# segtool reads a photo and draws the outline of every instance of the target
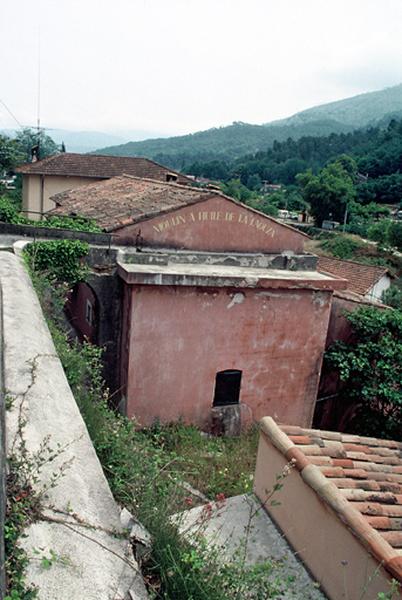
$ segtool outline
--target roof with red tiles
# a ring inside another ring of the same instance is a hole
[[[70,153],[60,153],[36,162],[23,164],[16,168],[16,172],[24,174],[32,174],[66,176],[71,176],[105,179],[124,174],[128,174],[139,177],[150,178],[163,181],[167,181],[166,177],[170,175],[177,176],[177,182],[185,184],[191,183],[191,179],[152,160],[141,157],[128,157]]]
[[[155,217],[160,214],[169,212],[219,196],[245,208],[259,215],[264,219],[275,222],[278,226],[290,229],[296,235],[306,236],[298,230],[276,221],[270,217],[243,204],[219,191],[173,183],[169,183],[143,178],[136,177],[125,174],[105,181],[96,182],[81,187],[56,194],[50,198],[56,203],[56,208],[48,213],[66,215],[76,214],[93,220],[104,230],[108,232],[114,231],[126,226]]]
[[[351,530],[372,555],[397,579],[402,582],[402,443],[398,442],[335,432],[301,428],[297,426],[278,426],[272,418],[266,416],[261,423],[261,428],[276,448],[283,453],[288,461],[293,460],[303,479],[335,512],[338,516]]]
[[[372,265],[367,265],[352,261],[348,261],[330,257],[320,256],[319,255],[317,269],[320,272],[336,276],[348,280],[348,284],[347,289],[352,292],[365,296],[372,288],[384,275],[388,273],[388,269],[384,267]]]

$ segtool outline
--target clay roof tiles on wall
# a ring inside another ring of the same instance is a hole
[[[274,446],[284,454],[287,460],[293,460],[303,479],[335,512],[367,548],[370,553],[397,579],[402,582],[402,443],[398,442],[335,432],[301,428],[297,426],[278,426],[272,418],[267,417],[262,420],[262,431],[267,435]]]
[[[172,174],[177,176],[177,181],[181,183],[192,183],[189,178],[157,163],[149,159],[141,157],[132,157],[97,155],[71,153],[60,153],[32,163],[27,163],[17,167],[16,172],[24,174],[33,174],[76,177],[83,177],[105,179],[124,174],[124,173],[139,177],[152,178],[157,180],[166,181],[166,176]]]
[[[375,284],[380,280],[382,276],[388,273],[387,268],[373,265],[367,265],[352,261],[342,260],[330,257],[319,256],[317,268],[319,272],[331,274],[348,280],[348,284],[347,289],[355,293],[365,296]]]

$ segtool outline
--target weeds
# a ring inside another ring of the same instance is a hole
[[[25,531],[28,526],[40,519],[42,504],[48,490],[56,485],[57,481],[63,474],[69,463],[67,463],[51,476],[47,485],[39,485],[40,474],[44,465],[50,463],[60,454],[61,450],[51,448],[49,438],[44,439],[36,452],[32,453],[27,450],[26,443],[22,434],[23,422],[18,428],[18,441],[8,459],[8,472],[6,480],[7,493],[6,514],[4,531],[6,560],[5,564],[7,596],[4,600],[30,600],[37,597],[38,590],[26,581],[25,571],[30,559],[25,550],[21,547],[20,542],[26,535]]]

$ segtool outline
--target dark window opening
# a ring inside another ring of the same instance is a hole
[[[178,178],[178,176],[176,174],[172,173],[167,173],[166,176],[166,181],[169,182],[176,182]]]
[[[216,374],[215,389],[213,404],[213,406],[223,406],[237,404],[239,403],[240,389],[241,383],[242,371],[238,370],[224,370]]]

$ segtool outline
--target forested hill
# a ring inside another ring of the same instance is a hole
[[[188,167],[188,171],[197,176],[201,175],[211,179],[226,181],[239,178],[241,183],[253,190],[258,190],[263,181],[291,185],[295,183],[296,175],[310,168],[316,172],[327,163],[346,153],[355,159],[359,172],[369,178],[360,187],[360,197],[369,201],[396,203],[402,201],[402,120],[392,120],[386,128],[378,127],[359,130],[346,134],[332,134],[328,136],[304,137],[298,140],[289,139],[284,142],[274,142],[273,147],[267,151],[245,156],[231,163],[217,160],[204,163],[195,162]]]
[[[326,136],[332,133],[347,133],[359,128],[379,124],[387,124],[392,117],[402,116],[402,84],[390,88],[311,108],[286,119],[263,125],[254,125],[238,122],[226,127],[215,128],[187,135],[134,142],[100,149],[95,153],[126,156],[145,156],[177,169],[182,169],[197,161],[225,160],[232,161],[246,154],[269,150],[275,140],[279,142],[289,139],[297,140],[306,136]]]
[[[214,128],[188,135],[148,140],[109,147],[98,150],[93,153],[120,156],[144,156],[176,169],[182,169],[195,161],[207,161],[218,159],[233,160],[245,154],[267,149],[272,146],[274,140],[283,141],[290,137],[297,139],[304,135],[325,135],[334,131],[339,132],[352,131],[352,127],[328,120],[322,119],[305,125],[279,126],[273,127],[236,122],[226,127]]]
[[[354,128],[361,128],[370,125],[376,125],[385,118],[389,121],[392,118],[402,117],[402,84],[378,91],[362,94],[342,100],[325,104],[302,111],[288,118],[268,123],[269,126],[275,125],[280,126],[301,125],[313,122],[322,119],[329,119]]]

